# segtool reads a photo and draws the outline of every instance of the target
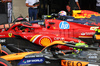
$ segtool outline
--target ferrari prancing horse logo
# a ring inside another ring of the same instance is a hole
[[[8,33],[8,36],[11,37],[12,37],[12,33]]]

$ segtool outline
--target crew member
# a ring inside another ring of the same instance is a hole
[[[68,3],[68,5],[66,7],[67,10],[70,15],[72,15],[72,10],[74,10],[81,9],[79,4],[78,1],[79,0],[69,0]]]
[[[96,0],[96,11],[100,13],[100,0]]]
[[[26,0],[26,6],[30,8],[28,8],[29,17],[29,21],[31,21],[33,17],[33,21],[34,20],[36,20],[37,18],[38,9],[37,8],[39,5],[39,0]]]

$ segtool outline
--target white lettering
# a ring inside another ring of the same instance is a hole
[[[0,42],[6,42],[6,40],[4,39],[0,39]]]
[[[55,37],[54,40],[66,40],[62,37],[63,38],[57,37]]]
[[[66,29],[67,27],[68,29],[68,24],[64,24],[64,22],[62,22],[61,27],[62,28]]]
[[[42,59],[35,59],[33,60],[27,60],[27,63],[34,62],[42,62],[44,60]]]

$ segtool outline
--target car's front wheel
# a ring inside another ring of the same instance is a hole
[[[9,62],[4,59],[0,58],[0,66],[12,66]]]
[[[3,46],[1,46],[1,49],[0,56],[11,54],[11,51],[7,48]]]

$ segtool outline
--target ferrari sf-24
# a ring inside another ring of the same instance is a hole
[[[95,44],[93,38],[94,33],[95,35],[95,31],[93,31],[99,27],[90,26],[76,23],[72,22],[64,21],[56,19],[45,19],[45,24],[43,25],[33,24],[27,23],[29,22],[25,22],[18,24],[11,25],[13,26],[11,27],[10,28],[5,30],[6,29],[1,29],[0,32],[1,30],[0,35],[0,41],[1,45],[6,47],[7,48],[11,51],[14,52],[19,52],[17,51],[21,52],[28,51],[37,50],[41,50],[41,49],[54,41],[58,41],[60,40],[74,43],[78,43],[80,42],[84,43],[86,42],[88,44]],[[80,39],[75,39],[78,38]],[[81,41],[82,40],[84,41]]]

